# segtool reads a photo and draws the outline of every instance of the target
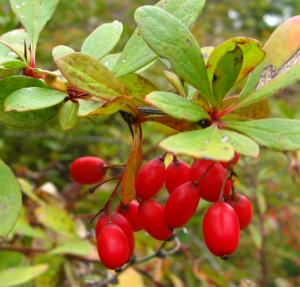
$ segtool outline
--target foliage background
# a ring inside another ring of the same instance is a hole
[[[158,259],[139,267],[151,275],[153,280],[141,275],[141,270],[130,270],[121,281],[120,286],[195,286],[300,286],[300,206],[300,184],[299,159],[297,154],[281,154],[270,151],[262,150],[260,158],[256,160],[242,159],[237,169],[238,176],[237,189],[250,197],[255,207],[255,218],[250,228],[242,233],[240,247],[233,258],[225,262],[211,256],[207,251],[201,239],[201,217],[207,205],[202,201],[197,215],[179,235],[183,243],[182,252],[163,261]],[[129,152],[131,139],[126,125],[118,115],[98,121],[97,125],[84,119],[75,130],[66,133],[59,130],[57,122],[53,121],[46,129],[26,132],[1,126],[0,135],[0,157],[10,165],[18,176],[23,179],[23,186],[43,200],[68,212],[67,217],[77,224],[82,238],[91,236],[92,224],[88,224],[88,215],[98,212],[113,187],[109,184],[92,196],[85,189],[72,183],[68,174],[68,165],[76,157],[88,154],[99,155],[112,164],[125,162]],[[12,246],[22,251],[0,251],[0,270],[10,267],[24,266],[39,262],[45,262],[53,268],[34,281],[22,286],[94,286],[86,284],[100,282],[106,275],[100,264],[94,264],[87,262],[96,258],[95,252],[89,248],[84,260],[76,260],[72,257],[59,255],[50,257],[33,252],[23,252],[24,248],[37,248],[50,249],[62,243],[61,229],[70,229],[73,225],[66,220],[60,218],[55,211],[51,212],[47,220],[42,220],[36,215],[37,202],[24,195],[24,214],[12,234],[0,243],[0,250],[5,246]],[[300,14],[300,2],[296,0],[249,0],[245,1],[233,0],[216,1],[209,0],[193,31],[202,46],[213,46],[228,38],[240,35],[258,38],[263,42],[280,22],[291,16]],[[51,56],[51,49],[60,43],[78,49],[86,36],[100,24],[117,19],[125,24],[125,32],[121,42],[115,51],[120,51],[135,27],[133,16],[134,10],[141,5],[152,4],[157,1],[127,0],[108,0],[104,1],[90,0],[61,0],[54,17],[42,33],[38,50],[38,65],[47,68],[54,68]],[[297,85],[283,91],[269,102],[271,115],[292,118],[300,118],[299,99],[300,90]],[[144,159],[150,159],[161,152],[155,146],[159,140],[173,131],[156,124],[147,124],[144,133]],[[2,0],[0,4],[0,34],[19,27],[19,23],[10,10],[8,1]],[[159,245],[144,234],[137,234],[137,252],[140,256],[150,253]],[[63,269],[67,275],[62,277]],[[80,248],[74,244],[73,249]]]

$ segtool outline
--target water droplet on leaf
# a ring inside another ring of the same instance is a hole
[[[228,135],[224,135],[221,140],[221,142],[228,142],[230,138]]]

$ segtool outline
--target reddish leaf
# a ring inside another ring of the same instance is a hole
[[[128,203],[135,198],[136,191],[135,188],[135,178],[136,174],[138,171],[142,162],[142,142],[140,129],[138,125],[135,125],[134,139],[130,155],[126,165],[126,167],[123,174],[121,183],[122,191],[122,200],[125,204]]]

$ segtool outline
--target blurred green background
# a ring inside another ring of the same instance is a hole
[[[93,225],[88,222],[89,215],[99,211],[114,186],[109,184],[92,196],[83,188],[72,183],[68,173],[68,165],[74,158],[88,154],[100,156],[110,163],[124,163],[130,151],[131,138],[127,127],[120,116],[101,119],[96,123],[83,119],[77,128],[69,132],[61,132],[56,121],[39,131],[23,131],[1,126],[0,133],[0,157],[10,165],[22,180],[23,189],[28,193],[24,198],[24,211],[16,227],[9,237],[0,243],[0,249],[4,246],[18,247],[13,250],[0,251],[0,271],[10,267],[27,266],[37,263],[47,263],[51,268],[35,280],[19,286],[53,287],[58,286],[96,286],[106,277],[106,270],[92,261],[97,257],[93,248],[85,242],[93,241],[92,230]],[[242,232],[240,246],[233,258],[225,262],[209,254],[201,239],[201,218],[208,205],[202,201],[197,214],[184,230],[178,232],[183,245],[183,251],[163,261],[158,259],[140,266],[138,270],[131,269],[122,277],[118,286],[130,287],[149,286],[272,286],[285,287],[300,286],[300,192],[299,155],[278,153],[262,149],[260,158],[255,160],[242,158],[237,168],[238,177],[237,190],[250,198],[255,208],[255,218],[250,228]],[[256,38],[264,42],[275,28],[287,18],[300,14],[300,0],[234,0],[214,1],[207,1],[205,9],[192,30],[202,46],[213,46],[231,37],[244,35]],[[38,50],[37,62],[39,67],[55,69],[50,52],[57,45],[67,45],[78,50],[86,36],[101,24],[118,19],[124,24],[124,35],[116,51],[120,51],[135,28],[133,17],[134,10],[141,5],[153,4],[157,1],[119,0],[98,1],[94,0],[61,0],[55,15],[41,35]],[[283,91],[269,102],[272,115],[300,119],[299,99],[300,87],[296,85]],[[75,228],[82,239],[81,245],[74,245],[71,249],[78,249],[86,259],[80,260],[64,255],[47,256],[41,252],[24,252],[25,248],[41,248],[47,250],[64,243],[64,234]],[[170,130],[157,124],[147,124],[144,129],[144,159],[150,159],[162,152],[155,146]],[[1,0],[0,5],[0,34],[19,27],[19,23],[11,11],[7,0]],[[141,232],[137,237],[137,252],[139,256],[149,254],[160,245]],[[58,210],[46,211],[39,207],[36,197],[55,206]],[[161,195],[161,200],[165,201],[165,196]]]

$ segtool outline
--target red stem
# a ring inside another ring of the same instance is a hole
[[[218,112],[216,116],[219,120],[224,116],[228,114],[234,110],[235,106],[235,104],[232,104],[230,105],[222,111]]]

